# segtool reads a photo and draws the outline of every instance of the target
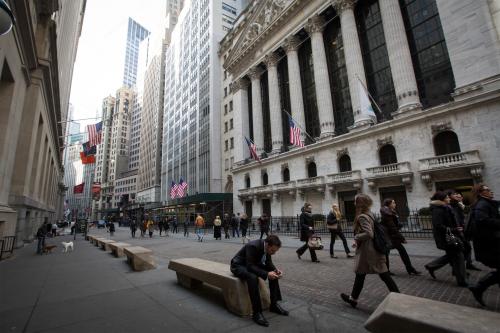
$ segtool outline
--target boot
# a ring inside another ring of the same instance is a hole
[[[487,274],[479,280],[477,284],[474,286],[469,287],[469,289],[473,294],[473,295],[477,302],[481,304],[482,306],[486,306],[482,298],[482,296],[485,290],[490,286],[494,284],[499,282],[499,273],[498,271],[494,271]]]

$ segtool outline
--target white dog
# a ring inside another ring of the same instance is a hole
[[[72,241],[68,242],[62,242],[63,248],[64,246],[63,252],[68,252],[68,249],[72,249],[70,250],[73,251],[73,245],[74,245]]]

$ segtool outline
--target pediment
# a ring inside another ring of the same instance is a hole
[[[280,21],[290,8],[294,7],[298,3],[302,0],[262,0],[253,2],[252,7],[247,14],[247,16],[242,23],[243,27],[240,28],[238,33],[233,38],[237,40],[232,44],[231,49],[223,66],[231,72],[240,59],[242,58],[252,50],[261,38],[269,33],[279,20]]]

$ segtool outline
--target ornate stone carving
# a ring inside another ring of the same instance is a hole
[[[249,85],[250,82],[245,78],[240,78],[231,83],[231,91],[235,93],[239,90],[242,89],[246,89]]]
[[[312,162],[315,162],[315,157],[313,156],[308,156],[307,158],[306,156],[305,162],[306,160],[306,164],[308,164]]]
[[[286,53],[293,51],[297,51],[299,48],[301,44],[301,42],[300,38],[294,35],[291,36],[285,39],[284,43],[282,44],[282,48],[284,49]]]
[[[380,139],[377,139],[377,144],[378,148],[379,148],[385,145],[390,144],[392,145],[393,143],[392,137],[390,136]]]
[[[325,22],[323,18],[321,16],[317,15],[312,17],[307,21],[307,22],[304,28],[310,35],[316,32],[322,32],[325,26]]]
[[[250,78],[252,80],[259,79],[263,72],[257,65],[249,70],[247,74]]]
[[[344,155],[348,155],[348,151],[347,147],[342,149],[337,150],[337,158],[339,158]]]
[[[345,10],[353,10],[357,0],[334,0],[332,5],[334,6],[335,10],[339,13],[343,12]]]
[[[271,52],[273,53],[268,54],[263,61],[268,68],[276,66],[280,58],[275,52]]]
[[[431,130],[433,135],[435,135],[441,132],[448,130],[452,130],[453,128],[451,124],[451,122],[442,122],[442,123],[431,125]]]

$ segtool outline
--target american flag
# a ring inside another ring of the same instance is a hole
[[[188,186],[187,182],[185,182],[181,177],[180,179],[177,190],[177,196],[180,197],[184,197],[185,193],[186,190]]]
[[[245,136],[245,138],[247,145],[248,145],[251,157],[260,163],[261,162],[259,157],[256,151],[256,146],[253,142],[253,141],[249,139]]]
[[[300,135],[301,131],[300,127],[296,126],[296,125],[293,119],[289,114],[288,116],[289,123],[290,129],[290,144],[296,146],[300,147],[304,147],[304,143],[301,140]]]
[[[178,185],[173,181],[172,180],[171,185],[170,195],[171,199],[172,199],[176,198],[177,194]]]
[[[87,125],[87,129],[89,136],[89,146],[94,146],[101,143],[102,126],[102,122],[100,122],[95,124],[89,125]]]

